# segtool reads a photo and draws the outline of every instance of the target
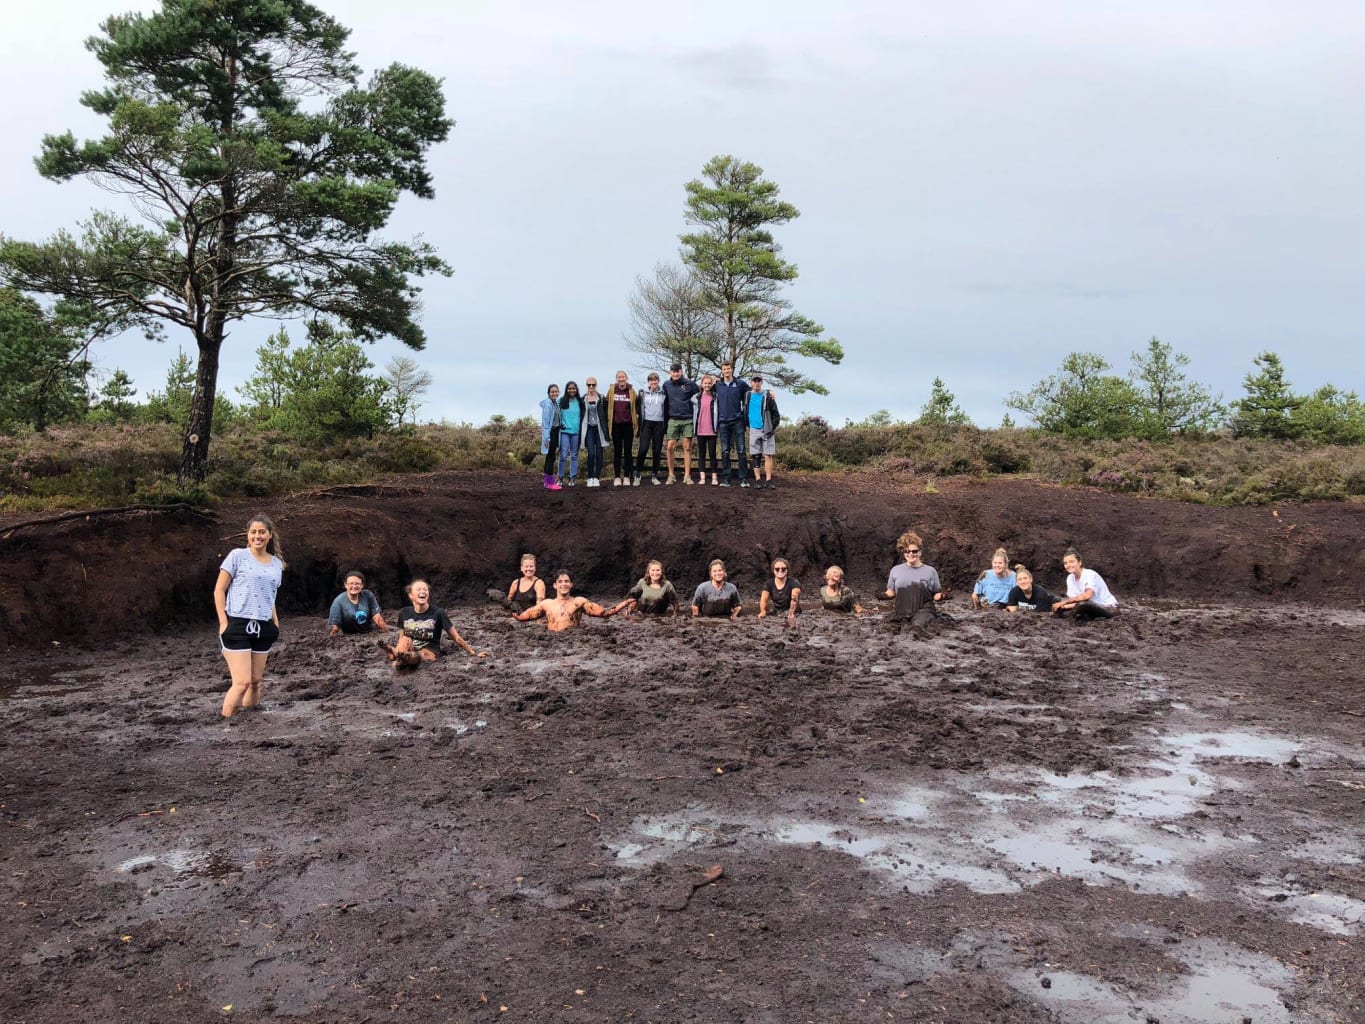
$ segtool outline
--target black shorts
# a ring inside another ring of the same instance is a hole
[[[246,618],[229,617],[227,629],[219,636],[222,651],[234,652],[269,653],[279,636],[279,627],[271,620],[258,620]]]

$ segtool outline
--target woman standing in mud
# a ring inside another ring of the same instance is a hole
[[[933,620],[935,613],[933,606],[944,599],[946,592],[942,587],[936,570],[922,562],[923,547],[921,536],[909,530],[899,537],[896,546],[904,559],[904,563],[894,567],[889,574],[885,596],[895,600],[894,618],[909,619],[913,625],[924,626]]]
[[[222,562],[213,594],[219,625],[220,648],[230,671],[231,684],[223,702],[221,715],[230,719],[238,710],[257,706],[268,656],[279,633],[275,599],[285,566],[280,539],[273,523],[263,514],[249,520],[246,529],[247,547],[232,549]]]
[[[524,611],[545,599],[546,589],[544,581],[536,575],[537,563],[534,554],[526,553],[521,556],[520,565],[521,575],[510,584],[507,595],[507,605],[520,611]]]

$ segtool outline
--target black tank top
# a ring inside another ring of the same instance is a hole
[[[518,587],[514,592],[510,602],[521,611],[525,611],[535,606],[539,600],[536,596],[535,583],[540,582],[539,577],[531,581],[531,586],[524,590],[520,589],[521,580],[518,580]]]

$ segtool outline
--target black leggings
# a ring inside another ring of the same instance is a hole
[[[636,457],[637,465],[637,473],[643,473],[647,450],[652,451],[653,459],[653,474],[656,478],[661,474],[661,459],[666,425],[664,421],[642,420],[639,444]]]
[[[634,442],[634,430],[632,422],[625,423],[613,423],[611,432],[613,447],[613,460],[614,476],[628,479],[632,477],[634,470],[633,446]]]
[[[718,474],[719,466],[717,451],[717,443],[718,439],[716,435],[697,435],[698,452],[698,469],[702,475],[702,482],[706,482],[704,475],[708,472]]]
[[[551,428],[548,449],[544,464],[544,476],[556,475],[559,455],[559,443],[560,427],[555,426]]]
[[[1076,606],[1071,610],[1076,621],[1083,622],[1099,618],[1109,619],[1117,616],[1119,611],[1117,606],[1103,606],[1091,601],[1087,601]],[[1064,610],[1061,614],[1065,614]]]

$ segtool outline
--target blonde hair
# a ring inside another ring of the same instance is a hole
[[[725,567],[725,563],[720,559],[713,559],[709,564],[708,571],[716,567],[716,566],[720,566],[724,571]]]
[[[519,563],[524,565],[525,563],[530,562],[534,564],[537,560],[535,555],[531,553],[523,553],[520,558]]]
[[[920,535],[912,531],[907,531],[898,538],[896,544],[896,548],[899,553],[905,554],[908,548],[914,546],[923,548],[923,543]]]
[[[1014,565],[1014,571],[1016,576],[1016,580],[1021,576],[1028,576],[1031,580],[1033,576],[1032,572],[1024,565],[1022,563]]]
[[[1001,558],[1008,565],[1009,561],[1008,554],[1005,548],[999,546],[992,555],[992,562],[997,557]]]
[[[825,572],[825,577],[827,580],[831,573],[835,573],[841,582],[844,580],[845,572],[839,565],[830,565]]]

